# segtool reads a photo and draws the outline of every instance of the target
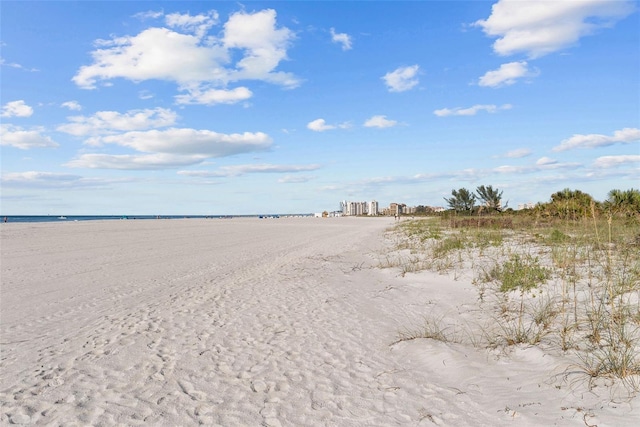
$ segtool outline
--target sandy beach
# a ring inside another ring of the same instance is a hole
[[[569,360],[548,354],[535,347],[518,346],[507,354],[424,338],[398,342],[398,332],[420,324],[426,314],[477,322],[477,292],[468,280],[429,272],[405,274],[379,267],[390,244],[387,230],[395,224],[392,218],[239,218],[231,219],[138,220],[8,224],[1,225],[0,352],[0,424],[68,426],[150,425],[155,426],[498,426],[635,426],[640,424],[637,398],[613,402],[610,395],[589,391],[585,383],[564,380]]]

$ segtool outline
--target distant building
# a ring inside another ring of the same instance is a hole
[[[378,202],[374,200],[368,203],[368,215],[370,216],[374,216],[378,215]]]
[[[404,210],[405,207],[406,209],[406,205],[404,204],[395,203],[391,203],[389,207],[389,215],[394,216],[398,215],[398,216],[403,214]]]
[[[518,210],[529,209],[533,209],[535,206],[535,204],[531,202],[526,202],[528,203],[520,204],[518,206]]]
[[[364,201],[358,202],[354,202],[345,200],[340,203],[340,211],[343,216],[371,215],[377,215],[379,210],[377,201],[366,202]]]

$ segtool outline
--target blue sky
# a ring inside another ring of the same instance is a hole
[[[603,201],[610,189],[640,188],[640,3],[633,1],[496,1],[348,2],[152,2],[1,1],[0,5],[2,162],[2,214],[205,214],[303,213],[337,209],[341,200],[440,206],[453,189],[491,185],[500,189],[510,206],[547,201],[552,193],[567,187],[584,191]]]

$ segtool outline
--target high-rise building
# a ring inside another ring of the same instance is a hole
[[[368,203],[368,215],[373,216],[379,215],[378,214],[378,202],[374,200]]]

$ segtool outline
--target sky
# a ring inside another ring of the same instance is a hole
[[[0,7],[1,214],[6,215],[205,215],[319,212],[337,210],[341,200],[445,207],[452,190],[490,185],[500,190],[509,207],[547,201],[554,192],[567,188],[578,189],[602,201],[612,189],[640,188],[640,2],[616,0],[381,1],[190,2],[186,1],[2,1]]]

